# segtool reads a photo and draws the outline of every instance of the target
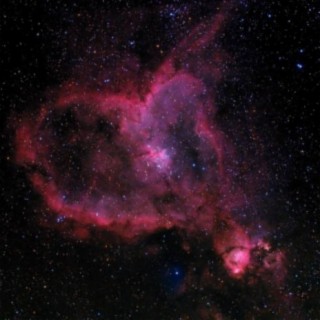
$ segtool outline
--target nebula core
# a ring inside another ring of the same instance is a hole
[[[224,76],[223,66],[228,57],[214,41],[224,25],[227,15],[224,8],[214,18],[198,25],[161,61],[155,70],[144,71],[134,57],[124,58],[122,67],[107,71],[110,76],[104,82],[106,86],[94,88],[72,78],[53,90],[53,97],[39,107],[38,111],[24,115],[16,128],[15,142],[16,148],[16,162],[25,168],[33,186],[43,199],[43,203],[55,218],[51,226],[63,229],[69,220],[73,222],[73,236],[83,239],[91,237],[90,228],[102,230],[130,243],[156,232],[175,228],[183,231],[190,237],[208,237],[212,244],[212,249],[219,257],[229,276],[240,280],[247,272],[276,273],[275,278],[280,281],[285,273],[285,253],[272,250],[266,240],[257,238],[257,230],[240,223],[234,211],[245,206],[246,190],[237,181],[237,151],[224,133],[215,117],[218,106],[215,98],[217,89]]]

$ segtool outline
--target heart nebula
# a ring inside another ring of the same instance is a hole
[[[223,21],[223,16],[219,16],[213,22],[199,26],[170,53],[151,76],[135,77],[134,81],[121,81],[121,88],[106,87],[99,91],[73,81],[63,84],[55,93],[54,99],[44,104],[36,114],[26,114],[16,128],[16,162],[27,169],[30,180],[36,191],[40,194],[47,209],[54,214],[57,226],[65,221],[72,221],[76,238],[90,237],[89,226],[115,235],[126,241],[133,241],[158,231],[174,228],[183,230],[191,236],[204,235],[211,237],[213,250],[220,258],[229,275],[234,278],[241,278],[252,264],[251,250],[258,250],[248,231],[235,220],[232,210],[244,205],[246,191],[236,184],[234,163],[236,153],[220,128],[215,116],[217,111],[214,91],[221,77],[223,55],[219,52],[210,56],[215,37]]]

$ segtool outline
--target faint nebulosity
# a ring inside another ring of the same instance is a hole
[[[4,53],[2,59],[4,74],[2,99],[3,111],[3,204],[4,266],[1,270],[2,283],[1,313],[5,319],[314,319],[320,318],[319,297],[319,240],[317,215],[319,195],[317,176],[318,140],[315,134],[316,102],[311,99],[316,90],[317,46],[312,35],[319,23],[319,8],[308,2],[282,4],[274,2],[236,1],[177,1],[127,2],[119,1],[88,3],[84,2],[49,2],[45,3],[4,3],[3,17]]]

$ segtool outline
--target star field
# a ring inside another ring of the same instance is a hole
[[[72,320],[121,319],[245,319],[278,319],[315,320],[320,318],[319,289],[319,136],[318,132],[319,46],[317,39],[320,15],[319,5],[314,1],[290,1],[284,4],[276,1],[119,1],[80,1],[4,1],[1,5],[1,104],[1,171],[0,180],[1,212],[0,309],[1,319],[68,319]]]

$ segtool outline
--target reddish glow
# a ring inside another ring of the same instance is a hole
[[[250,253],[248,248],[237,248],[233,249],[224,255],[224,262],[227,269],[233,276],[237,277],[243,274],[248,266],[250,261]]]
[[[61,89],[55,92],[55,101],[42,105],[37,116],[28,115],[17,125],[15,141],[17,163],[29,169],[29,177],[36,191],[42,196],[45,206],[56,215],[75,222],[74,236],[81,239],[90,237],[89,226],[105,230],[130,241],[162,229],[181,228],[194,235],[201,234],[212,234],[214,251],[222,258],[225,267],[232,277],[239,278],[245,273],[250,262],[251,241],[244,228],[233,219],[232,210],[244,204],[243,190],[237,184],[233,175],[232,161],[235,154],[215,119],[216,108],[215,91],[205,83],[217,84],[221,79],[221,68],[224,56],[220,51],[210,55],[210,61],[205,68],[199,68],[198,59],[207,59],[204,54],[217,35],[225,18],[223,10],[214,21],[201,24],[167,56],[151,77],[134,75],[134,81],[125,81],[121,74],[114,74],[120,85],[111,83],[101,90],[94,90],[73,80],[61,85]],[[264,264],[269,269],[269,261]]]
[[[250,252],[253,246],[248,235],[243,228],[232,219],[232,217],[224,212],[223,212],[216,215],[213,231],[214,235],[213,240],[213,246],[215,250],[222,258],[224,265],[231,277],[238,278],[244,274],[248,267],[250,262]]]

